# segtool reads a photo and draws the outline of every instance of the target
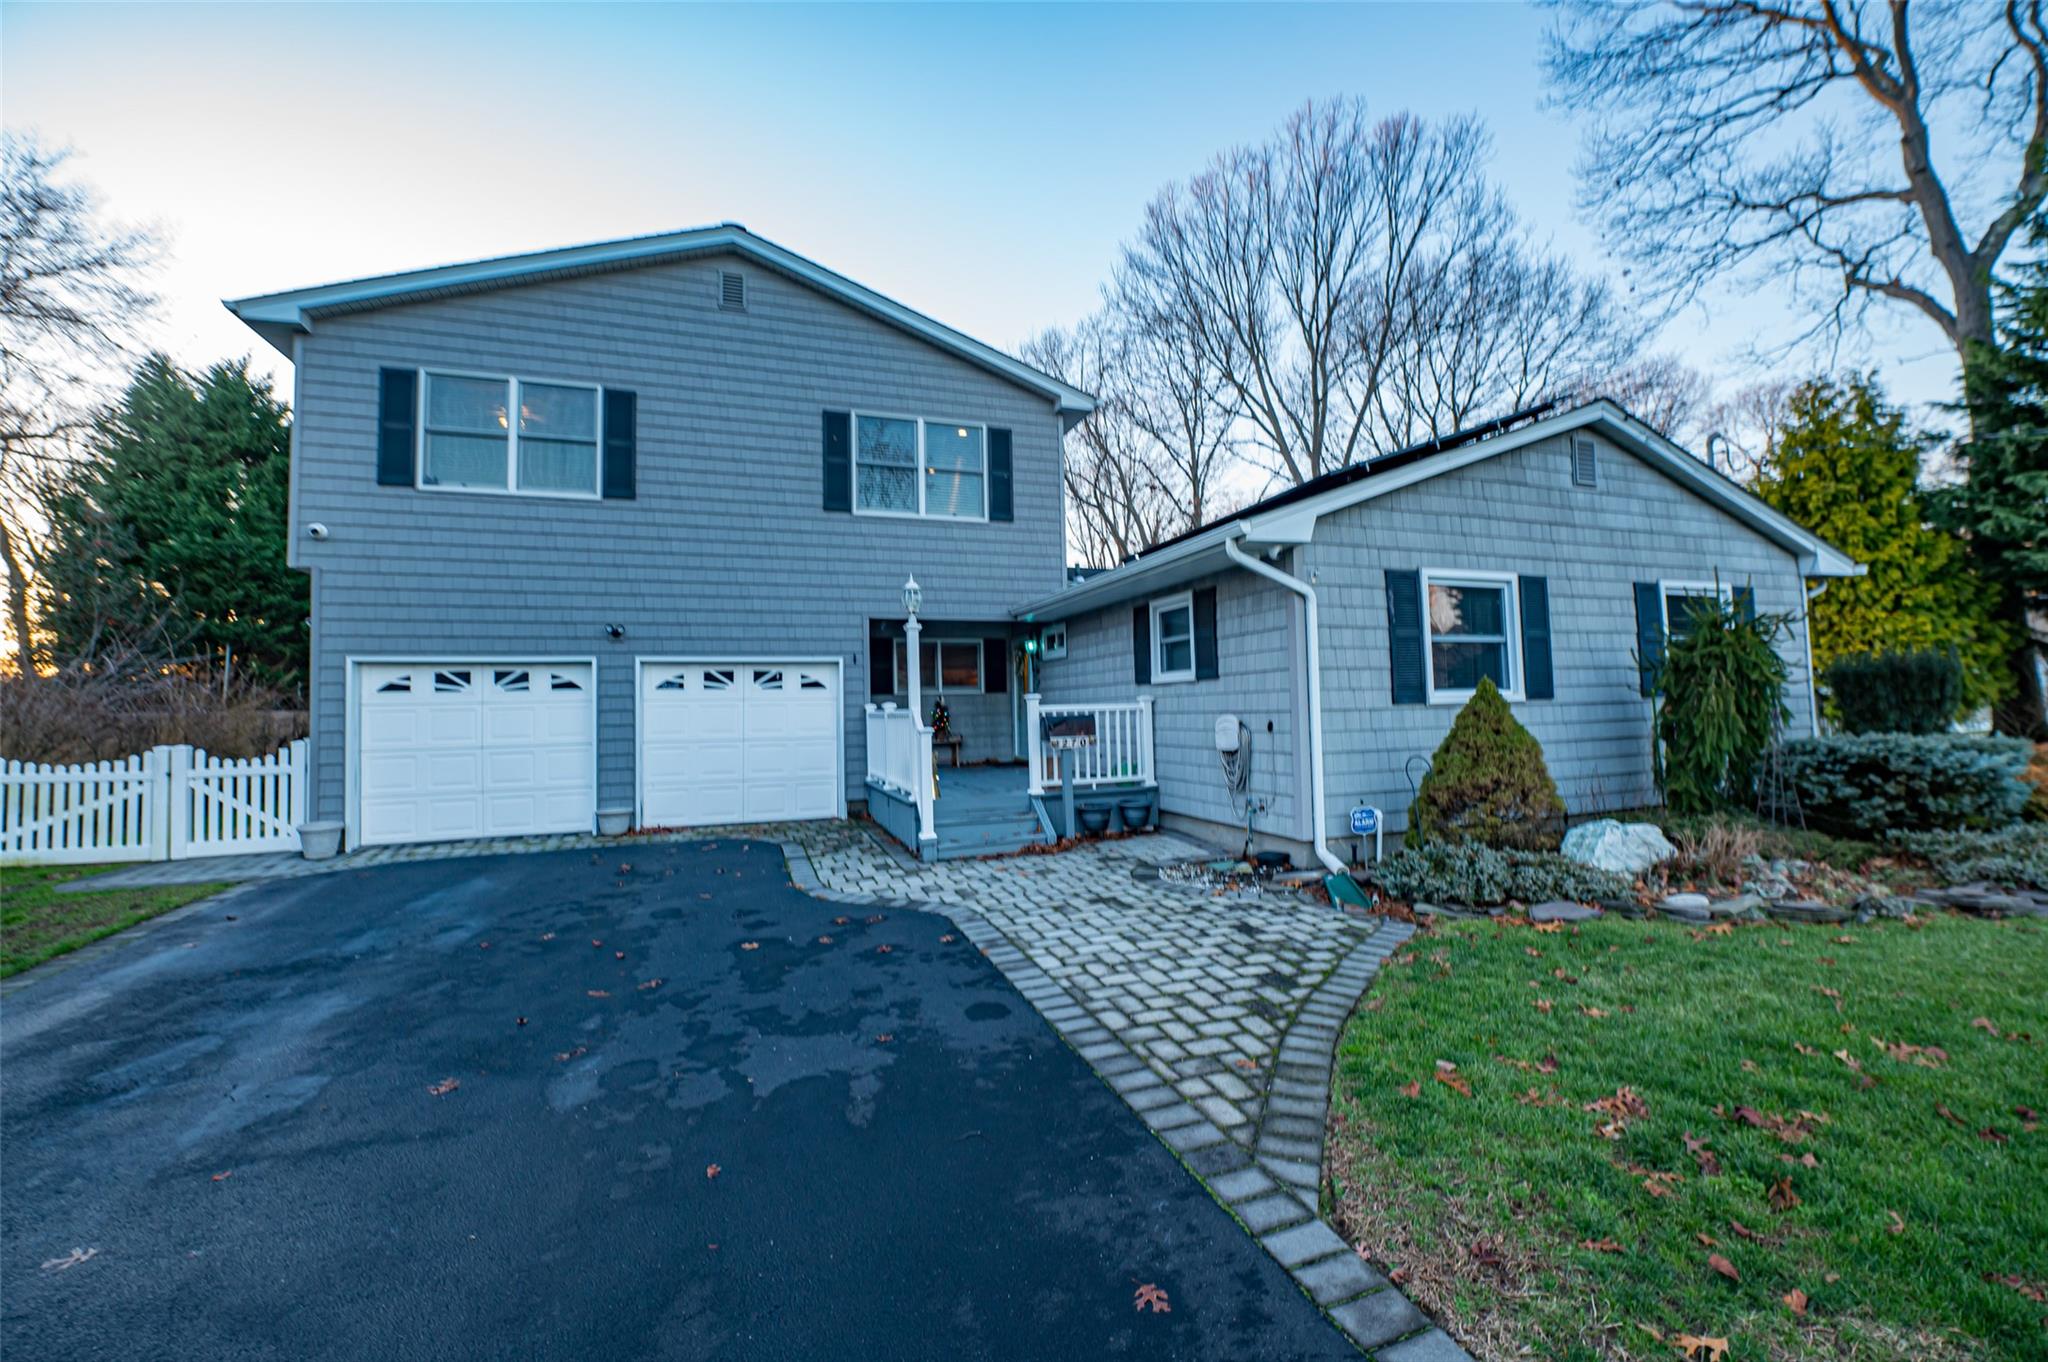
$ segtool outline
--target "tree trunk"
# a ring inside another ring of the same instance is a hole
[[[2003,616],[2019,625],[2023,642],[2008,655],[2007,664],[2014,686],[2013,694],[1994,708],[1992,718],[1994,732],[2030,738],[2038,742],[2048,742],[2048,693],[2044,693],[2039,663],[2041,648],[2029,618],[2024,594],[2017,591],[2007,591]]]
[[[4,558],[7,579],[8,607],[16,643],[16,666],[23,677],[34,676],[37,672],[36,657],[32,639],[29,605],[29,581],[21,562],[15,541],[4,522],[0,519],[0,558]]]

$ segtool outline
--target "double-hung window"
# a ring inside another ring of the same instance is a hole
[[[943,693],[979,693],[983,690],[982,676],[983,644],[978,640],[924,640],[920,646],[920,686],[923,691]],[[896,694],[908,694],[907,641],[897,640],[895,646]]]
[[[1662,605],[1664,629],[1667,639],[1685,638],[1692,632],[1696,612],[1710,616],[1723,604],[1733,599],[1731,588],[1711,582],[1686,582],[1666,581],[1659,584]]]
[[[855,511],[866,513],[973,519],[986,519],[986,431],[982,426],[908,418],[858,414],[854,415]]]
[[[594,386],[529,381],[513,377],[487,377],[425,372],[419,486],[431,489],[508,492],[535,495],[596,497],[599,493],[599,390]]]
[[[1152,601],[1150,608],[1153,653],[1151,679],[1155,682],[1193,681],[1196,673],[1193,602],[1191,593],[1184,592]]]
[[[1510,698],[1520,698],[1519,615],[1516,578],[1501,572],[1424,572],[1423,576],[1429,647],[1428,675],[1430,703],[1457,702],[1469,698],[1485,677]]]

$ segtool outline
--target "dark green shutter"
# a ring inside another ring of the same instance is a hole
[[[1009,658],[1009,646],[1007,638],[986,638],[984,642],[983,675],[983,692],[993,694],[1006,693],[1008,688]]]
[[[1385,572],[1388,619],[1392,702],[1396,704],[1422,704],[1427,698],[1425,675],[1426,657],[1424,647],[1420,576],[1417,570]]]
[[[823,417],[823,510],[849,513],[852,508],[852,475],[850,414],[846,412],[825,411]]]
[[[602,496],[607,499],[632,499],[636,497],[637,474],[637,395],[631,391],[606,388],[603,392],[603,421]]]
[[[1745,621],[1753,620],[1756,615],[1755,591],[1749,586],[1733,587],[1733,600],[1736,612],[1739,618]]]
[[[1641,694],[1648,698],[1656,693],[1657,674],[1661,670],[1665,638],[1663,625],[1661,588],[1657,582],[1639,582],[1634,584],[1637,637],[1636,653]]]
[[[869,693],[871,697],[887,697],[894,694],[894,641],[887,635],[876,633],[869,637],[870,663]]]
[[[1007,429],[989,429],[988,434],[988,491],[989,517],[991,521],[1013,522],[1012,432]]]
[[[1133,608],[1132,620],[1134,680],[1137,685],[1148,685],[1151,680],[1151,646],[1149,630],[1149,605],[1139,604]]]
[[[417,394],[418,374],[413,369],[383,368],[380,372],[380,400],[376,480],[380,485],[411,486],[415,484]]]
[[[1519,590],[1525,698],[1532,700],[1554,699],[1554,685],[1550,613],[1546,578],[1538,576],[1522,576],[1519,580]]]
[[[1217,591],[1213,586],[1196,590],[1192,594],[1195,665],[1196,680],[1216,679],[1219,675],[1217,639],[1216,635]]]

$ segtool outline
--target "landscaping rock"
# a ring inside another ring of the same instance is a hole
[[[1641,919],[1647,916],[1647,909],[1638,901],[1628,898],[1596,900],[1596,905],[1605,913],[1631,919]]]
[[[1566,857],[1584,864],[1633,877],[1637,876],[1676,854],[1676,850],[1656,825],[1648,823],[1624,824],[1612,819],[1600,819],[1574,828],[1565,835],[1561,850]]]
[[[1690,893],[1674,893],[1664,897],[1659,904],[1661,910],[1670,915],[1694,921],[1706,921],[1710,919],[1710,900],[1704,894]]]
[[[1980,915],[2048,916],[2048,894],[2022,889],[2004,889],[1978,883],[1941,889],[1923,890],[1914,896],[1918,901]]]
[[[1822,923],[1837,923],[1846,921],[1853,915],[1849,909],[1832,906],[1822,901],[1785,899],[1773,903],[1766,909],[1772,916],[1788,920]]]
[[[1859,920],[1879,918],[1900,919],[1911,915],[1916,906],[1916,900],[1912,898],[1886,895],[1867,895],[1857,900],[1852,906]]]
[[[1600,916],[1600,910],[1580,903],[1564,901],[1550,901],[1534,905],[1528,909],[1528,917],[1535,922],[1576,922],[1589,920]]]
[[[1708,904],[1709,915],[1716,917],[1734,917],[1748,915],[1764,908],[1768,901],[1763,896],[1753,893],[1743,893],[1727,899],[1715,900]]]

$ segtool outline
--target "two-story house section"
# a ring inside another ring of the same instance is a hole
[[[732,224],[247,297],[227,306],[295,365],[290,558],[312,576],[311,807],[313,818],[343,822],[348,845],[591,830],[599,821],[657,827],[842,816],[867,784],[866,706],[904,700],[904,582],[921,584],[923,708],[943,698],[965,762],[1014,759],[1023,751],[1023,633],[1010,608],[1063,584],[1061,436],[1093,408],[1089,395]]]

